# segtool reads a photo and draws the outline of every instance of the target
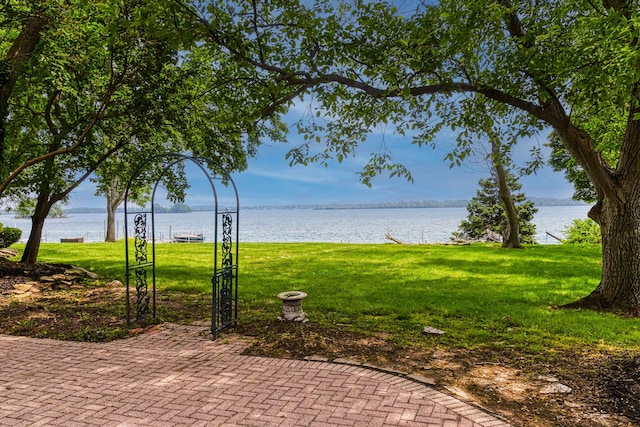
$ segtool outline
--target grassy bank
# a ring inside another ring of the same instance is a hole
[[[507,348],[527,352],[545,352],[555,348],[601,346],[623,349],[640,349],[640,321],[592,311],[565,310],[555,308],[586,295],[598,284],[600,269],[600,247],[571,245],[530,246],[523,250],[508,250],[489,245],[453,246],[419,245],[413,246],[385,245],[241,243],[239,288],[240,324],[276,318],[282,305],[275,295],[286,290],[303,290],[309,294],[303,305],[311,321],[327,326],[339,325],[350,330],[367,333],[383,333],[396,344],[417,346],[430,344],[435,338],[426,338],[420,334],[425,325],[447,331],[437,339],[438,344],[470,348]],[[156,245],[158,290],[209,293],[213,247],[209,244],[175,245]],[[43,262],[76,264],[110,278],[124,279],[124,246],[122,242],[113,244],[43,244],[39,259]]]

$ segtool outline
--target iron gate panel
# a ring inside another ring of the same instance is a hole
[[[226,212],[221,215],[222,231],[221,254],[221,266],[219,270],[217,269],[212,279],[213,290],[212,307],[212,333],[214,336],[222,330],[227,328],[236,324],[237,320],[237,264],[234,264],[233,241],[233,217],[231,212]],[[236,246],[236,253],[235,259],[237,259],[237,243]]]
[[[203,165],[204,163],[216,164],[212,161],[175,153],[154,156],[141,163],[132,175],[126,188],[124,208],[125,214],[126,290],[126,311],[127,323],[131,323],[131,308],[130,281],[133,274],[136,289],[135,302],[135,320],[139,321],[149,317],[156,318],[156,280],[154,203],[157,186],[164,174],[172,167],[178,163],[190,160],[204,172],[210,183],[215,203],[213,271],[212,284],[212,309],[211,332],[214,340],[222,330],[237,324],[238,312],[237,306],[238,294],[238,270],[239,200],[236,186],[229,174],[219,166],[215,167],[222,172],[221,176],[211,177]],[[156,160],[165,160],[163,171],[160,177],[156,180],[151,199],[151,211],[134,212],[134,262],[130,262],[129,252],[128,219],[128,198],[132,184],[144,168]],[[235,197],[235,210],[219,213],[218,194],[213,179],[219,180],[226,185],[231,184]],[[222,230],[220,265],[218,263],[218,222],[219,218]],[[149,233],[147,214],[151,214],[151,233]],[[152,289],[149,295],[149,270],[151,270]],[[151,243],[151,255],[148,250],[149,242]]]
[[[128,239],[124,240],[127,253],[127,265],[126,270],[127,285],[126,289],[127,307],[127,322],[130,323],[130,301],[129,281],[133,273],[136,292],[135,299],[135,318],[137,322],[151,316],[155,318],[155,275],[151,274],[152,280],[152,297],[149,296],[148,276],[148,270],[153,269],[154,261],[149,261],[148,248],[148,230],[147,215],[151,212],[136,212],[134,219],[134,257],[135,263],[131,265],[128,254]],[[127,223],[126,218],[127,216],[125,208],[125,228]],[[153,298],[153,303],[150,310],[150,302]]]

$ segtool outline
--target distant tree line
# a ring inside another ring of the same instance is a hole
[[[433,200],[417,201],[380,202],[370,203],[348,203],[314,204],[276,205],[266,205],[242,206],[241,209],[252,210],[285,209],[314,209],[318,210],[345,209],[369,209],[414,208],[465,208],[468,204],[470,200],[445,200],[443,201]],[[169,212],[189,212],[212,211],[216,210],[214,205],[191,206],[181,203],[179,203],[169,208],[163,207],[155,203],[156,212],[160,212],[164,213]],[[565,206],[584,205],[584,202],[566,198],[561,199],[557,198],[544,198],[530,197],[529,200],[538,206]],[[88,207],[76,207],[66,210],[67,213],[104,213],[106,208]],[[117,212],[123,212],[122,207]]]
[[[323,204],[306,204],[284,205],[260,205],[248,207],[244,207],[244,209],[315,209],[319,210],[328,209],[369,209],[414,208],[465,208],[468,204],[470,200],[446,200],[442,201],[434,200],[424,200],[422,201],[408,201],[386,202],[362,203],[345,203]],[[562,199],[554,198],[540,198],[532,197],[528,199],[538,206],[562,206],[585,205],[581,202],[566,198]],[[193,207],[194,210],[206,210]],[[213,210],[213,206],[212,208],[207,210]]]
[[[154,209],[155,213],[188,213],[192,212],[192,208],[184,203],[177,203],[168,208],[162,206],[158,204],[154,204]]]

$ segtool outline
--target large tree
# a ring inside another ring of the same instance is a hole
[[[265,133],[278,138],[282,135],[280,121],[262,120],[269,115],[270,91],[262,86],[252,92],[242,91],[242,85],[221,61],[219,50],[201,48],[189,38],[191,14],[184,14],[183,8],[157,1],[138,0],[124,3],[118,0],[94,3],[51,0],[44,3],[50,13],[22,57],[12,53],[34,17],[39,17],[41,12],[28,2],[13,0],[9,3],[19,8],[23,23],[11,28],[0,29],[2,54],[8,58],[21,57],[21,62],[12,61],[10,89],[2,99],[7,108],[0,192],[0,197],[35,198],[31,234],[22,257],[23,262],[32,263],[36,261],[43,224],[51,207],[58,201],[64,201],[71,191],[95,172],[111,184],[125,182],[132,167],[146,157],[168,151],[185,151],[212,159],[230,171],[245,168],[245,154],[251,154],[260,136]],[[173,180],[175,195],[184,187],[184,181]],[[118,158],[128,160],[127,167],[117,167]],[[108,161],[116,166],[99,168]],[[1,9],[0,19],[7,10]]]
[[[81,4],[59,4],[56,18],[51,20],[38,45],[37,53],[32,54],[30,67],[19,74],[8,102],[9,113],[6,125],[5,146],[5,164],[11,166],[11,172],[3,177],[0,190],[17,197],[33,197],[36,201],[32,219],[31,233],[22,257],[22,262],[33,263],[37,257],[43,225],[51,207],[57,202],[65,200],[69,193],[90,175],[98,165],[127,144],[128,139],[113,131],[109,132],[108,138],[96,138],[96,127],[98,123],[125,121],[127,130],[149,128],[151,114],[143,109],[146,99],[152,94],[158,96],[158,92],[152,82],[154,77],[162,74],[165,63],[175,62],[176,54],[161,41],[144,38],[140,21],[135,21],[136,6],[122,7],[115,3],[95,5]]]
[[[199,16],[203,32],[211,46],[225,46],[231,59],[244,62],[247,81],[263,82],[273,87],[275,105],[288,102],[292,96],[303,95],[326,121],[311,118],[299,124],[299,130],[318,136],[326,148],[313,152],[313,142],[291,153],[293,162],[350,155],[375,124],[392,123],[398,133],[411,133],[418,144],[431,143],[442,125],[461,130],[458,151],[463,153],[468,140],[467,130],[477,128],[478,117],[488,113],[509,125],[514,140],[551,128],[593,184],[598,200],[589,215],[601,225],[603,241],[603,265],[600,285],[579,305],[637,311],[640,304],[640,119],[640,49],[639,45],[640,5],[634,0],[559,0],[540,2],[520,0],[453,0],[436,3],[422,2],[414,11],[398,10],[387,3],[362,1],[339,3],[333,1],[299,2],[292,0],[206,3],[197,8],[175,0]],[[383,151],[374,154],[362,178],[388,169],[399,174],[407,173]],[[479,102],[487,107],[479,111],[472,108]],[[615,150],[613,158],[603,154],[604,150]]]

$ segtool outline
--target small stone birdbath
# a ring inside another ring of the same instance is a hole
[[[306,315],[302,309],[302,300],[308,296],[305,292],[297,291],[288,291],[278,294],[278,298],[283,301],[283,306],[281,315],[277,320],[285,321],[304,322],[308,322]]]

